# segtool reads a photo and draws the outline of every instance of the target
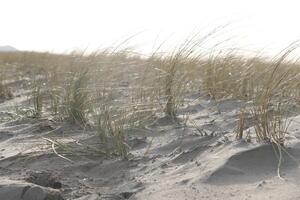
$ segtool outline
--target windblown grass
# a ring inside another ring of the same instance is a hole
[[[133,128],[139,128],[149,123],[159,116],[166,115],[176,118],[178,108],[184,104],[185,94],[192,93],[205,92],[213,99],[218,100],[226,98],[239,99],[248,102],[250,106],[242,110],[238,122],[237,139],[245,138],[245,114],[249,112],[253,120],[257,141],[262,142],[272,142],[284,144],[288,125],[287,117],[289,116],[288,109],[290,105],[299,105],[300,99],[300,68],[297,62],[292,63],[287,58],[296,46],[289,47],[280,57],[273,59],[267,59],[260,56],[249,57],[241,56],[233,50],[224,52],[216,53],[205,52],[202,47],[203,43],[210,38],[211,34],[203,38],[190,37],[171,53],[165,54],[157,52],[148,57],[143,57],[129,49],[116,50],[117,48],[108,49],[91,53],[79,52],[73,52],[69,54],[60,54],[30,52],[0,53],[0,65],[12,66],[20,73],[19,79],[29,82],[24,88],[32,91],[33,105],[35,116],[50,116],[57,120],[67,120],[84,126],[88,125],[94,128],[99,136],[101,147],[108,156],[113,154],[126,158],[128,154],[128,146],[126,142],[126,130]],[[0,96],[10,96],[4,87],[0,83]]]
[[[74,73],[74,80],[72,80],[69,86],[66,91],[66,107],[69,118],[70,119],[72,123],[76,123],[83,124],[87,123],[86,114],[88,103],[88,95],[89,95],[87,86],[88,76],[88,71],[83,71],[85,72],[80,72],[78,75]]]

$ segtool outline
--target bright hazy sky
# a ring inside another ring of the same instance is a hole
[[[179,38],[196,30],[206,33],[220,25],[229,24],[223,31],[224,36],[234,36],[234,45],[251,50],[264,49],[268,51],[277,52],[290,43],[300,38],[300,1],[294,0],[184,0],[84,0],[0,0],[0,45],[11,45],[22,50],[33,50],[62,52],[76,48],[95,48],[103,46],[108,46],[121,41],[134,34],[139,33],[130,43],[142,49],[146,47],[151,48],[153,44],[166,39]]]

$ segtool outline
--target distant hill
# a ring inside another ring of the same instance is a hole
[[[12,52],[19,51],[17,49],[11,46],[7,46],[9,45],[5,46],[0,46],[0,52]]]

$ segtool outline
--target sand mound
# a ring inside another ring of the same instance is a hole
[[[262,145],[249,150],[244,151],[237,153],[228,158],[225,163],[210,174],[206,181],[207,183],[220,185],[225,184],[234,184],[249,183],[254,182],[261,181],[265,179],[277,176],[277,167],[279,162],[278,153],[276,150],[277,146],[267,145]],[[280,168],[281,174],[284,174],[290,170],[298,167],[297,162],[287,154],[283,152],[282,159],[282,163]],[[291,153],[293,151],[289,150],[289,153]]]
[[[51,172],[43,171],[30,171],[27,180],[28,182],[45,187],[49,187],[55,189],[60,189],[62,186],[61,182],[59,181],[57,177],[54,176]]]
[[[24,182],[7,180],[2,180],[0,184],[0,199],[7,200],[34,200],[32,199],[39,200],[63,200],[62,196],[60,195],[59,191],[52,189],[43,187],[33,184]]]

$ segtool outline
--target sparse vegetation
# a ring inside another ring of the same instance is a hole
[[[72,123],[76,123],[83,124],[87,123],[86,116],[87,118],[87,112],[86,114],[88,103],[89,98],[88,100],[89,95],[87,85],[88,77],[88,73],[89,72],[85,71],[84,72],[80,72],[78,75],[74,73],[74,77],[69,86],[66,90],[66,104],[66,108],[69,118],[69,119]]]
[[[4,80],[5,72],[1,72],[0,75],[0,102],[4,100],[7,100],[13,98],[13,94],[9,87],[3,82]]]
[[[14,66],[20,74],[23,79],[29,78],[29,85],[24,85],[25,89],[31,90],[34,114],[35,117],[51,115],[61,120],[67,119],[71,122],[85,126],[89,125],[97,131],[102,148],[107,156],[116,155],[126,158],[128,153],[128,146],[126,142],[126,130],[143,126],[163,114],[176,118],[178,108],[184,105],[185,94],[189,93],[206,92],[214,101],[228,98],[241,100],[248,103],[246,108],[241,109],[239,116],[236,139],[241,139],[245,137],[249,141],[252,136],[244,134],[246,120],[245,115],[250,113],[258,142],[275,142],[283,146],[289,123],[287,119],[289,105],[299,105],[300,94],[299,85],[300,68],[297,62],[293,63],[287,58],[295,47],[293,46],[285,51],[282,56],[273,61],[257,56],[252,58],[240,56],[233,51],[225,53],[214,53],[206,57],[202,51],[201,46],[208,36],[203,39],[192,38],[183,43],[177,50],[170,54],[161,54],[157,52],[148,58],[143,58],[128,49],[118,50],[114,49],[96,52],[89,54],[82,52],[73,52],[68,55],[28,52],[17,52],[0,54],[0,60],[3,65]],[[0,97],[11,98],[11,93],[0,83]],[[30,83],[31,79],[36,80]]]
[[[98,114],[98,119],[96,124],[97,132],[99,135],[100,141],[102,145],[103,145],[107,156],[111,158],[111,155],[118,155],[125,159],[127,158],[128,151],[127,153],[127,151],[128,147],[125,140],[124,131],[126,124],[122,123],[121,120],[123,119],[115,119],[111,116],[110,112],[112,111],[107,108],[103,107],[101,111],[102,112]]]
[[[11,92],[7,86],[5,86],[1,81],[0,83],[0,101],[3,100],[11,99],[13,96],[12,92]]]
[[[42,113],[43,105],[43,99],[42,95],[41,86],[39,85],[37,85],[33,91],[33,106],[34,104],[33,115],[35,117],[41,117]]]

